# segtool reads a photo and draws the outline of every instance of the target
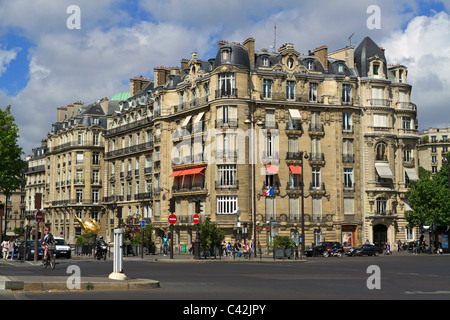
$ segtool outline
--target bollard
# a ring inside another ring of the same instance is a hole
[[[126,276],[123,272],[123,252],[122,248],[123,244],[123,230],[119,228],[115,228],[117,229],[114,229],[114,250],[113,267],[113,271],[109,276],[110,279],[119,280],[126,280]]]

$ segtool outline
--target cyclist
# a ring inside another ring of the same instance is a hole
[[[99,252],[106,251],[106,249],[103,249],[102,246],[106,246],[108,244],[104,241],[103,236],[100,236],[98,242],[97,240],[97,245],[96,249],[98,253]]]
[[[49,232],[49,228],[45,228],[45,233],[41,241],[42,242],[42,246],[44,250],[44,255],[43,260],[44,262],[47,257],[47,253],[49,252],[49,245],[54,245],[55,243],[55,241],[53,235]]]

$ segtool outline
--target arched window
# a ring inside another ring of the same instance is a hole
[[[376,199],[376,214],[379,215],[385,215],[388,213],[387,206],[387,199],[383,197],[380,197]]]
[[[388,157],[387,146],[384,142],[380,142],[376,144],[375,149],[375,155],[376,153],[375,160],[378,161],[388,161]]]

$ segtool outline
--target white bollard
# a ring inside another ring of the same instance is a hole
[[[126,276],[123,272],[123,252],[122,248],[123,242],[123,230],[119,228],[115,228],[117,229],[114,229],[114,254],[113,267],[113,271],[109,276],[110,279],[119,280],[126,280]]]

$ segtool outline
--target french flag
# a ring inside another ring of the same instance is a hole
[[[270,187],[267,191],[263,193],[263,196],[273,196],[274,193],[272,192],[274,191],[273,188],[274,187]]]

